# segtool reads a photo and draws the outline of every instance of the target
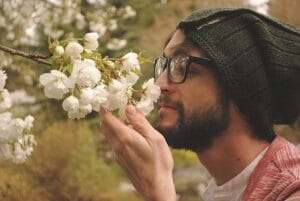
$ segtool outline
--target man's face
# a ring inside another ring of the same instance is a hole
[[[221,135],[222,131],[226,129],[228,124],[228,99],[221,89],[215,78],[214,73],[206,67],[195,63],[191,63],[189,73],[185,82],[178,84],[173,83],[168,79],[167,70],[165,70],[157,80],[156,83],[161,88],[160,107],[159,111],[160,119],[157,128],[165,137],[169,145],[175,148],[180,148],[189,149],[198,152],[205,150],[211,146],[215,137]],[[190,47],[186,48],[185,41],[185,35],[181,30],[177,30],[174,34],[164,50],[164,57],[171,58],[179,54],[183,54],[196,57],[205,57],[204,54],[194,47]]]

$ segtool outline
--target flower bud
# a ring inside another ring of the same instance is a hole
[[[83,48],[79,43],[75,42],[72,42],[68,44],[65,50],[67,55],[75,59],[75,58],[79,58],[81,53],[83,52]]]
[[[79,106],[79,101],[76,97],[71,95],[72,96],[67,97],[63,102],[63,106],[62,104],[64,110],[67,111],[74,111],[78,110]]]
[[[55,50],[55,54],[60,55],[64,54],[64,48],[62,46],[58,45],[59,46],[56,46]]]

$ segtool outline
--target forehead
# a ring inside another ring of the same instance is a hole
[[[177,54],[184,54],[192,56],[201,57],[205,56],[204,55],[199,49],[193,46],[192,42],[187,39],[183,31],[179,29],[177,29],[172,36],[170,40],[165,47],[163,52],[164,56],[170,58]]]

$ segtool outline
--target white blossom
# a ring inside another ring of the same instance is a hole
[[[86,25],[86,23],[84,15],[80,13],[77,13],[76,16],[76,28],[80,29],[80,30],[84,29],[84,28]]]
[[[83,48],[79,43],[75,42],[71,42],[66,46],[65,51],[65,53],[73,59],[75,59],[80,58],[80,54],[83,52]]]
[[[42,74],[39,79],[40,83],[44,86],[44,90],[45,94],[48,98],[61,99],[63,98],[64,94],[68,93],[69,91],[70,86],[70,82],[65,74],[57,70],[51,70],[51,72]]]
[[[117,93],[123,90],[124,89],[124,85],[122,84],[123,83],[115,79],[114,78],[108,86],[109,91],[112,95],[113,94]]]
[[[159,86],[154,84],[154,78],[149,79],[147,82],[144,83],[142,87],[145,91],[144,94],[145,92],[146,97],[150,99],[155,102],[157,101],[160,95],[161,91]]]
[[[55,47],[55,53],[56,55],[60,55],[64,54],[64,48],[61,46],[59,45]]]
[[[96,65],[94,61],[90,59],[85,59],[83,60],[75,60],[73,67],[73,70],[71,74],[71,79],[77,84],[82,87],[93,87],[99,82],[101,78],[101,74],[99,70],[96,67]]]
[[[36,102],[36,98],[32,96],[28,95],[24,89],[19,89],[17,90],[16,90],[10,93],[10,95],[11,101],[13,105],[28,104],[32,104]]]
[[[94,32],[89,33],[85,34],[84,39],[84,47],[89,50],[96,50],[98,47],[99,46],[98,41],[99,36],[98,33]]]
[[[21,163],[25,161],[28,156],[33,152],[33,147],[36,143],[34,139],[34,136],[30,134],[26,134],[25,131],[29,132],[29,130],[32,126],[34,119],[33,117],[29,115],[23,120],[19,118],[13,119],[11,112],[6,112],[4,113],[0,113],[0,159],[9,160],[15,163]]]
[[[127,84],[118,80],[115,79],[114,78],[108,86],[108,90],[109,94],[107,102],[105,102],[101,105],[104,105],[102,106],[112,111],[118,109],[125,107],[128,101],[128,96],[127,96],[129,91],[127,90],[128,86]],[[123,78],[122,80],[124,80]]]
[[[6,71],[0,70],[0,91],[3,90],[6,83],[7,76],[5,72]]]
[[[136,12],[131,6],[127,5],[124,9],[124,13],[123,17],[124,19],[131,18],[135,16],[136,16]]]
[[[142,97],[140,101],[136,104],[136,106],[144,115],[148,115],[154,108],[154,105],[152,100],[146,97]]]
[[[100,108],[100,105],[107,103],[109,95],[109,94],[106,88],[105,89],[105,85],[99,85],[93,89],[94,91],[94,96],[91,102],[93,110],[99,112]]]
[[[89,105],[80,105],[78,109],[79,110],[69,111],[68,112],[68,117],[72,119],[79,119],[83,118],[88,114],[92,112],[92,108],[91,104],[87,104]]]
[[[30,129],[34,126],[33,125],[34,117],[30,115],[29,115],[27,116],[26,116],[24,120],[25,124],[24,128],[29,130]]]
[[[79,102],[78,98],[72,95],[70,96],[65,99],[64,100],[62,106],[65,111],[77,111],[79,108]]]
[[[36,142],[33,135],[29,134],[31,135],[25,135],[21,138],[16,141],[13,145],[14,146],[12,149],[11,160],[15,163],[24,163],[28,156],[30,156],[33,150],[33,146],[37,143]]]
[[[125,76],[126,81],[128,84],[129,85],[133,86],[138,81],[139,77],[136,73],[130,72]]]
[[[102,22],[98,22],[90,21],[89,26],[92,31],[97,32],[100,37],[102,37],[104,34],[105,36],[105,34],[107,30],[107,26]]]
[[[138,56],[137,54],[133,52],[130,52],[128,53],[122,57],[122,61],[123,69],[126,71],[136,70],[140,70],[140,65],[138,60]]]
[[[103,107],[109,109],[107,110],[113,111],[117,109],[123,108],[127,105],[128,101],[128,98],[126,94],[126,91],[121,91],[119,92],[114,94],[110,94],[107,102],[105,103],[107,104],[103,104]]]
[[[3,89],[0,93],[0,112],[2,112],[6,110],[12,106],[12,102],[11,99],[10,94],[7,89]]]
[[[117,29],[118,28],[118,24],[116,19],[113,19],[109,20],[108,26],[108,30],[111,31],[113,31]]]
[[[109,50],[111,50],[115,51],[123,49],[127,44],[127,40],[123,39],[114,38],[110,39],[106,46]]]
[[[12,113],[8,112],[3,112],[5,113],[0,113],[0,142],[2,143],[10,140],[15,137],[11,134],[15,132],[13,130],[12,128],[11,121]]]
[[[94,97],[95,93],[93,89],[88,87],[89,88],[85,88],[81,89],[80,98],[80,103],[84,105],[90,104],[92,101]]]

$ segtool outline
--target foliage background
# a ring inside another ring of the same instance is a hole
[[[13,90],[21,88],[25,89],[27,93],[38,98],[34,105],[22,105],[14,109],[15,113],[23,117],[29,111],[35,116],[34,132],[38,143],[33,154],[24,164],[16,165],[6,161],[0,161],[0,200],[12,201],[109,201],[142,200],[140,196],[135,192],[123,172],[114,162],[108,145],[99,131],[98,119],[97,114],[90,115],[86,120],[72,121],[67,119],[66,113],[62,112],[60,101],[48,100],[44,97],[38,79],[39,74],[49,71],[49,67],[23,58],[0,52],[0,67],[5,69],[8,73],[8,89]],[[117,57],[130,50],[143,52],[145,56],[152,58],[160,54],[165,38],[176,27],[176,22],[191,11],[197,8],[220,7],[249,7],[255,9],[245,0],[171,0],[167,1],[150,0],[146,1],[138,0],[110,0],[109,4],[119,7],[130,5],[137,11],[137,15],[134,19],[121,20],[117,31],[100,38],[101,44],[100,51],[104,54],[113,57]],[[39,44],[21,43],[16,43],[27,32],[21,24],[31,20],[31,15],[34,10],[35,0],[0,0],[0,16],[6,18],[14,25],[12,29],[0,24],[0,44],[28,52],[35,53],[48,54],[47,45],[47,36],[43,30],[45,24],[37,24],[37,34],[35,39]],[[174,150],[175,166],[174,174],[179,200],[197,200],[201,199],[199,195],[209,178],[206,171],[202,168],[194,154],[189,152]],[[300,0],[270,0],[267,4],[269,8],[269,15],[280,19],[295,26],[300,27],[300,15],[298,11]],[[275,130],[296,144],[300,142],[299,123],[291,126],[278,125]],[[128,44],[125,49],[116,52],[106,49],[105,42],[111,37],[127,38]],[[79,30],[73,22],[63,24],[59,22],[54,26],[68,33],[72,33],[76,36],[80,36],[89,31],[88,27]],[[81,13],[95,12],[100,1],[96,1],[93,5],[84,0],[72,1],[79,8]],[[152,71],[150,63],[144,65],[142,70],[147,77],[151,76]],[[16,5],[15,12],[4,10],[4,2]],[[59,9],[52,9],[50,13],[55,14]],[[149,119],[155,121],[155,112]],[[42,0],[51,4],[54,0]],[[11,40],[10,32],[16,36]],[[64,3],[68,0],[60,0]],[[67,5],[64,9],[68,9]]]

